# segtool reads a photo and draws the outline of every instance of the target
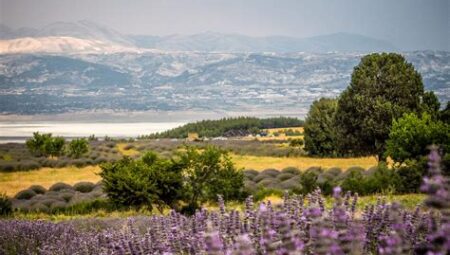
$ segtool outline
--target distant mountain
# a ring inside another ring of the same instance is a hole
[[[258,37],[253,37],[234,34],[224,34],[209,32],[204,33],[184,36],[180,35],[174,35],[162,37],[137,35],[131,36],[134,40],[136,46],[146,48],[151,48],[165,50],[215,52],[279,52],[283,53],[290,52],[314,52],[318,53],[335,52],[363,52],[386,51],[395,51],[396,49],[393,45],[387,42],[360,35],[345,33],[340,33],[301,39],[297,38],[280,36]]]
[[[12,54],[0,56],[0,114],[46,114],[94,110],[155,111],[186,111],[197,110],[201,111],[250,113],[256,111],[261,113],[274,112],[285,113],[294,112],[299,116],[304,116],[313,100],[322,97],[336,97],[348,86],[353,68],[364,54],[346,53],[330,53],[326,54],[306,53],[215,53],[193,52],[119,52],[107,54],[74,54],[70,55],[40,54]],[[435,91],[442,103],[450,100],[450,52],[441,52],[422,51],[403,53],[422,75],[426,89]]]
[[[228,52],[276,52],[280,53],[297,52],[312,52],[316,53],[339,52],[364,52],[387,51],[396,51],[395,47],[388,42],[360,35],[346,33],[342,33],[306,38],[298,38],[282,36],[254,37],[236,34],[225,34],[210,32],[191,35],[176,35],[164,36],[142,35],[124,35],[105,26],[89,21],[80,21],[76,22],[59,22],[48,25],[40,29],[24,28],[14,30],[0,24],[0,39],[5,40],[15,39],[20,40],[30,37],[42,42],[47,38],[67,37],[88,40],[90,45],[94,41],[100,42],[106,47],[109,43],[111,47],[121,47],[128,50],[131,48],[152,49],[170,51]],[[18,45],[26,45],[30,42],[17,43],[21,41],[14,41],[14,51],[4,51],[4,53],[15,53],[20,52]],[[80,53],[80,47],[69,46],[67,51],[71,49],[73,53]],[[51,49],[54,45],[43,45],[38,49]],[[43,51],[46,52],[55,52],[55,50]],[[29,49],[22,52],[29,52]]]

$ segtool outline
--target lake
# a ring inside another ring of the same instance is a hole
[[[136,137],[140,135],[145,135],[157,132],[161,132],[185,124],[181,122],[144,122],[112,123],[103,123],[87,122],[85,123],[61,122],[0,122],[0,143],[17,142],[24,142],[27,138],[32,136],[33,132],[47,133],[51,133],[55,136],[62,136],[67,138],[80,137],[87,137],[91,135],[101,138],[105,136],[123,138]]]

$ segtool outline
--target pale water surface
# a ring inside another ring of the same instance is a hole
[[[148,122],[126,123],[97,123],[91,122],[87,123],[47,122],[33,122],[35,123],[25,122],[21,123],[17,122],[0,122],[0,143],[15,142],[24,142],[26,138],[32,136],[33,132],[51,133],[55,136],[61,136],[69,138],[78,137],[87,137],[93,134],[94,135],[101,138],[105,136],[114,137],[136,137],[140,135],[144,135],[163,131],[185,124],[180,122]]]

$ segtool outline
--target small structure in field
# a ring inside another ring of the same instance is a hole
[[[200,140],[198,133],[194,132],[189,132],[188,134],[187,141],[191,142]]]

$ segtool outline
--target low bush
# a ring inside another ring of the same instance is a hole
[[[32,190],[37,194],[43,194],[47,192],[47,191],[43,186],[39,185],[33,185],[31,186],[27,189]]]
[[[24,200],[28,200],[35,196],[36,194],[37,193],[33,190],[29,189],[24,189],[26,190],[23,190],[17,193],[15,196],[16,199]]]
[[[313,169],[310,168],[301,175],[300,182],[301,188],[298,192],[303,193],[301,194],[306,194],[310,193],[315,190],[318,186],[317,181],[318,177],[317,168]]]
[[[56,183],[52,185],[49,189],[51,191],[56,191],[56,192],[66,189],[72,189],[74,188],[70,185],[65,183],[59,182],[60,183]]]
[[[69,190],[62,190],[64,191],[60,191],[59,198],[63,199],[65,202],[69,202],[72,198],[74,196],[74,192]]]
[[[253,181],[257,183],[258,183],[263,180],[267,178],[274,178],[273,176],[262,173],[259,173],[258,175],[253,178]]]
[[[275,169],[266,169],[262,171],[261,174],[268,175],[272,177],[277,177],[280,173],[280,171]]]
[[[4,194],[0,193],[0,216],[8,215],[11,214],[12,210],[12,203],[9,197]]]
[[[399,184],[396,191],[400,193],[415,193],[419,192],[420,185],[424,176],[426,172],[427,166],[426,161],[418,161],[420,162],[412,161],[408,161],[405,165],[400,167],[395,170],[398,176],[400,185]]]
[[[87,193],[92,191],[95,188],[95,184],[94,184],[90,182],[78,182],[80,183],[76,183],[73,187],[75,190],[83,193]]]
[[[302,188],[300,183],[297,179],[293,178],[291,179],[290,179],[283,181],[277,185],[283,190],[301,190],[301,188]]]
[[[256,201],[260,201],[267,197],[272,196],[282,197],[283,195],[283,191],[279,189],[261,188],[263,189],[259,189],[253,196],[254,200]]]
[[[257,187],[260,188],[269,188],[276,189],[279,182],[277,179],[273,178],[266,178],[257,183]]]
[[[294,178],[294,175],[289,173],[282,173],[280,174],[276,177],[279,181],[283,182],[281,181],[283,181],[291,179],[293,176]]]
[[[56,201],[52,203],[49,208],[53,212],[61,211],[65,209],[67,205],[65,202],[61,201]]]
[[[285,173],[289,173],[293,175],[300,175],[301,173],[301,172],[298,168],[294,167],[287,167],[285,168],[280,172]]]

